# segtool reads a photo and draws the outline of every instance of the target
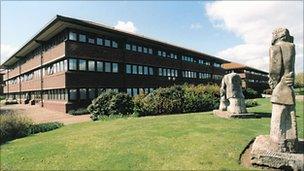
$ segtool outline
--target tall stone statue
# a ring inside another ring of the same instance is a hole
[[[221,98],[220,99],[220,105],[219,110],[214,110],[213,113],[218,116],[225,117],[245,117],[243,116],[250,117],[255,116],[255,115],[247,113],[244,96],[242,92],[241,80],[240,76],[236,73],[231,73],[224,76],[221,83],[220,94]]]
[[[293,43],[293,37],[289,35],[289,31],[285,28],[279,28],[274,30],[273,34],[272,45],[269,50],[270,59],[269,76],[269,83],[270,87],[273,91],[271,98],[272,106],[272,112],[270,133],[270,137],[273,142],[279,145],[280,150],[283,152],[287,151],[290,152],[295,152],[297,147],[297,128],[296,124],[295,103],[295,96],[293,88],[294,78],[295,49],[295,45]]]
[[[303,140],[299,140],[297,134],[297,130],[295,108],[295,96],[293,88],[294,78],[295,48],[293,42],[293,38],[289,33],[288,29],[284,28],[278,28],[273,31],[273,36],[270,49],[269,50],[270,61],[269,76],[269,85],[273,91],[271,96],[272,110],[270,130],[270,135],[258,135],[252,144],[252,148],[250,152],[251,164],[256,165],[267,166],[273,168],[300,170],[304,170],[304,144]]]

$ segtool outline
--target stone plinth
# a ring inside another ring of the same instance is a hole
[[[215,110],[213,110],[213,114],[220,117],[225,118],[259,118],[259,115],[252,113],[246,113],[236,114],[232,114],[227,111]]]
[[[304,157],[303,148],[304,142],[299,140],[298,144],[299,148],[297,152],[293,153],[287,153],[281,152],[277,145],[273,144],[269,136],[263,135],[261,135],[257,137],[256,138],[252,145],[250,153],[251,163],[251,165],[255,165],[265,167],[281,169],[287,169],[300,170],[304,170]]]

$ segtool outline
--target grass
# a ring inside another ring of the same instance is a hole
[[[270,118],[266,117],[261,119],[223,119],[214,116],[209,112],[189,114],[160,116],[136,118],[125,118],[113,120],[92,122],[69,125],[53,131],[15,140],[1,146],[1,169],[26,170],[42,170],[46,169],[59,170],[83,170],[87,169],[96,170],[131,170],[153,169],[155,170],[168,169],[172,170],[185,169],[189,170],[193,169],[218,170],[242,170],[247,168],[242,167],[238,162],[239,155],[250,140],[260,134],[268,134],[269,130]],[[248,111],[264,113],[268,117],[271,111],[271,105],[268,99],[258,99],[259,106],[251,108]],[[298,126],[299,136],[303,139],[303,106],[302,102],[298,102],[296,106],[298,113]]]

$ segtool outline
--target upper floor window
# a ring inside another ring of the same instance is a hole
[[[132,51],[137,51],[137,49],[136,45],[132,45]]]
[[[69,70],[77,70],[77,59],[69,59]]]
[[[112,47],[114,48],[118,48],[118,43],[116,41],[112,41]]]
[[[88,38],[88,42],[92,44],[95,44],[95,39],[91,38]]]
[[[127,50],[131,50],[131,45],[130,44],[126,44],[126,48]]]
[[[140,46],[138,46],[138,52],[142,52],[142,47]]]
[[[69,40],[71,40],[76,41],[77,39],[77,34],[73,32],[69,32]]]
[[[111,72],[111,63],[109,62],[105,62],[105,72]]]
[[[103,72],[103,62],[99,61],[97,61],[97,71],[99,72]]]
[[[87,92],[85,88],[80,88],[82,89],[79,89],[80,100],[84,100],[87,99]]]
[[[118,73],[118,64],[116,63],[112,63],[112,72],[117,73]]]
[[[105,46],[110,47],[111,47],[111,41],[107,39],[105,39]]]
[[[148,49],[145,47],[144,46],[143,51],[144,53],[148,53]]]
[[[95,61],[88,61],[88,70],[91,71],[95,71]]]
[[[79,41],[82,42],[86,42],[86,35],[80,34],[79,35]]]
[[[133,65],[132,68],[132,74],[137,74],[137,65]]]
[[[86,60],[79,59],[79,70],[83,71],[87,70],[86,64]]]
[[[96,42],[98,46],[99,45],[103,45],[103,39],[101,38],[97,38]]]
[[[131,74],[131,65],[127,64],[126,67],[126,72],[127,74]]]
[[[149,54],[153,54],[153,51],[150,47],[149,50]]]
[[[76,100],[77,98],[77,89],[70,89],[69,92],[69,100]]]

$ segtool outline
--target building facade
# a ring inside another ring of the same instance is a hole
[[[1,68],[5,68],[4,83],[4,92],[7,98],[16,99],[23,103],[37,104],[50,109],[65,112],[77,108],[86,106],[101,92],[107,89],[111,89],[135,95],[141,92],[150,92],[159,87],[164,87],[176,84],[191,83],[191,84],[210,83],[220,83],[225,71],[220,65],[229,61],[199,52],[156,40],[133,34],[116,30],[106,26],[88,21],[61,16],[55,18],[11,57],[2,64]]]
[[[229,73],[234,72],[239,74],[242,79],[242,87],[246,89],[246,88],[250,88],[260,93],[262,93],[267,89],[269,88],[268,79],[268,73],[264,71],[260,70],[240,64],[231,62],[232,63],[226,63],[221,66],[226,70],[226,73]]]

